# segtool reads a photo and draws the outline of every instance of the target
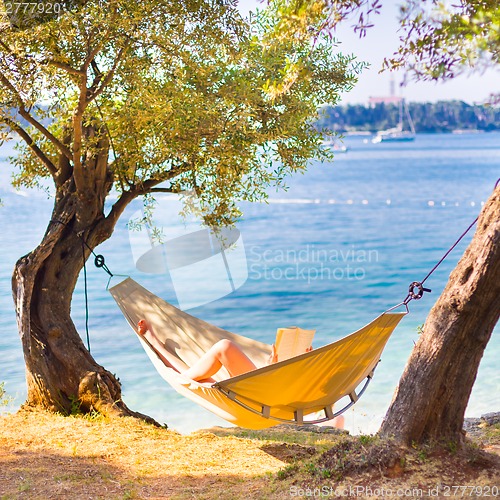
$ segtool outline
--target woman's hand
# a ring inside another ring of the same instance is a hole
[[[268,365],[279,362],[278,361],[278,356],[275,345],[273,343],[271,353],[268,359]],[[306,348],[305,353],[310,352],[314,349],[313,348],[312,346],[308,346],[310,347]]]
[[[273,343],[271,353],[268,359],[268,365],[278,362],[278,356],[277,354],[275,345]]]

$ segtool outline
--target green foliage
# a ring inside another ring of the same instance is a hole
[[[68,413],[69,416],[75,416],[80,415],[82,414],[81,409],[81,402],[78,398],[77,396],[72,395],[69,397],[71,405],[70,409]]]
[[[33,487],[32,482],[30,478],[25,479],[23,478],[20,483],[19,482],[18,489],[19,493],[25,493],[30,491]]]
[[[457,442],[455,441],[451,441],[446,444],[446,448],[451,454],[455,455],[457,452],[459,446]]]
[[[500,11],[497,0],[465,0],[458,2],[450,2],[443,0],[402,0],[400,8],[400,48],[391,58],[384,59],[384,69],[404,69],[406,75],[412,76],[417,80],[445,80],[470,71],[480,71],[488,67],[493,67],[499,63],[500,45]],[[374,25],[373,16],[380,13],[383,0],[282,0],[284,17],[278,28],[285,33],[293,32],[302,33],[307,30],[306,16],[314,16],[321,12],[327,16],[320,30],[333,35],[338,23],[354,20],[353,30],[364,36],[369,28]],[[491,95],[491,102],[496,103],[500,94]]]
[[[467,0],[456,3],[433,0],[429,2],[422,2],[418,0],[407,0],[401,8],[401,21],[402,33],[400,37],[401,46],[393,58],[385,61],[385,66],[392,69],[402,67],[411,72],[416,79],[425,80],[443,80],[452,78],[466,71],[482,69],[499,64],[500,44],[500,11],[497,0]]]
[[[411,447],[415,450],[416,450],[418,460],[421,462],[426,462],[428,459],[428,455],[429,447],[425,446],[413,441]]]
[[[12,398],[6,394],[4,387],[4,382],[0,382],[0,407],[9,405],[12,402],[13,398]]]
[[[15,183],[19,186],[38,186],[43,179],[53,178],[56,186],[71,175],[80,189],[99,157],[108,159],[107,174],[114,188],[128,200],[157,190],[188,193],[186,210],[201,213],[209,224],[230,224],[240,215],[236,201],[265,199],[268,186],[283,187],[288,174],[306,169],[309,159],[326,159],[332,156],[321,145],[321,135],[314,126],[319,106],[336,103],[341,93],[352,88],[363,65],[338,52],[334,40],[320,33],[325,14],[321,9],[303,13],[304,33],[276,36],[283,21],[283,1],[275,0],[249,20],[242,18],[232,1],[197,0],[137,2],[129,0],[87,1],[82,7],[24,31],[4,28],[0,52],[0,122],[20,133],[26,143],[14,161],[18,171]]]
[[[317,465],[313,462],[309,462],[305,464],[305,468],[308,473],[312,474],[316,474],[318,471]]]
[[[105,416],[93,408],[88,411],[83,411],[81,407],[82,405],[81,401],[75,396],[70,396],[71,407],[69,411],[64,413],[65,415],[70,416],[76,418],[82,418],[91,422],[104,420]]]
[[[300,467],[296,464],[289,464],[284,467],[277,472],[277,478],[281,480],[283,480],[294,475],[298,469]]]
[[[363,446],[367,446],[371,444],[375,443],[379,441],[379,439],[377,436],[373,435],[360,435],[358,438],[361,445]]]
[[[352,27],[354,32],[364,36],[369,28],[373,26],[371,20],[374,15],[380,14],[382,4],[381,0],[282,0],[276,3],[279,7],[280,21],[276,26],[277,35],[307,36],[313,30],[318,29],[332,34],[338,24],[346,20],[353,21]],[[316,24],[311,21],[315,20]]]

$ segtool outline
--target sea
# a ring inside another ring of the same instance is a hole
[[[114,276],[109,284],[109,276],[90,261],[87,266],[88,305],[86,309],[83,277],[78,282],[72,305],[72,317],[94,358],[121,380],[125,404],[182,433],[230,424],[177,394],[154,369],[107,289],[127,275],[169,302],[192,314],[224,329],[272,344],[278,327],[295,325],[316,331],[313,347],[318,347],[357,330],[384,311],[405,299],[410,282],[421,280],[477,216],[500,176],[500,133],[418,135],[414,142],[373,144],[367,136],[348,136],[343,140],[348,152],[336,154],[333,163],[311,162],[307,170],[286,179],[286,189],[270,189],[268,203],[239,203],[243,215],[236,225],[234,251],[216,251],[177,257],[176,266],[153,250],[157,247],[166,248],[176,239],[205,232],[195,221],[179,216],[180,201],[166,195],[159,195],[153,217],[160,231],[137,230],[131,222],[143,217],[141,201],[134,202],[122,216],[111,239],[98,248]],[[13,168],[8,158],[13,152],[13,141],[0,146],[0,235],[0,381],[14,401],[2,411],[15,411],[26,398],[24,362],[11,293],[11,276],[16,260],[39,244],[50,218],[53,200],[50,191],[35,189],[16,190],[9,184]],[[345,415],[345,427],[353,434],[377,432],[424,321],[473,235],[471,230],[425,283],[433,291],[409,304],[410,311],[389,340],[372,382],[361,399]],[[497,326],[485,351],[465,416],[472,417],[500,410],[499,330]]]

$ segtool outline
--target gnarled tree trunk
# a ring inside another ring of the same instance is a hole
[[[70,170],[61,169],[61,175],[68,174],[66,179],[59,179],[52,217],[42,241],[37,248],[17,262],[13,275],[12,284],[18,324],[25,358],[28,393],[27,404],[69,414],[76,404],[83,411],[96,410],[107,415],[134,415],[153,422],[149,417],[130,411],[122,401],[120,384],[115,377],[96,362],[84,345],[70,317],[72,297],[79,274],[83,266],[83,247],[86,259],[89,254],[88,248],[82,244],[82,239],[92,249],[111,236],[118,214],[104,216],[104,201],[111,185],[110,172],[98,163],[108,156],[105,150],[86,171],[87,178],[80,183],[85,189],[77,189],[77,184]]]
[[[485,205],[479,218],[476,232],[470,244],[457,266],[451,274],[446,287],[427,318],[421,335],[408,361],[379,433],[385,436],[391,435],[404,444],[440,441],[460,443],[463,436],[462,431],[465,411],[482,356],[500,315],[500,186],[495,191]]]

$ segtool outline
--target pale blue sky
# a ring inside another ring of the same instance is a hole
[[[485,101],[492,92],[500,93],[500,68],[490,70],[483,74],[474,74],[458,77],[453,80],[443,83],[422,82],[410,83],[402,89],[399,85],[404,76],[399,72],[379,74],[383,59],[391,55],[398,47],[399,36],[397,32],[398,28],[398,8],[401,0],[382,0],[381,15],[371,17],[375,26],[369,29],[366,37],[361,39],[354,34],[349,21],[337,31],[336,37],[341,43],[339,50],[346,54],[353,53],[361,60],[369,62],[372,66],[363,72],[355,88],[343,97],[342,103],[367,103],[369,96],[382,96],[389,95],[391,77],[396,81],[396,87],[395,94],[403,96],[410,101],[433,102],[440,100],[456,99],[471,103],[476,102],[481,103]],[[266,4],[256,0],[239,0],[240,10],[245,13],[257,7],[262,7]]]

